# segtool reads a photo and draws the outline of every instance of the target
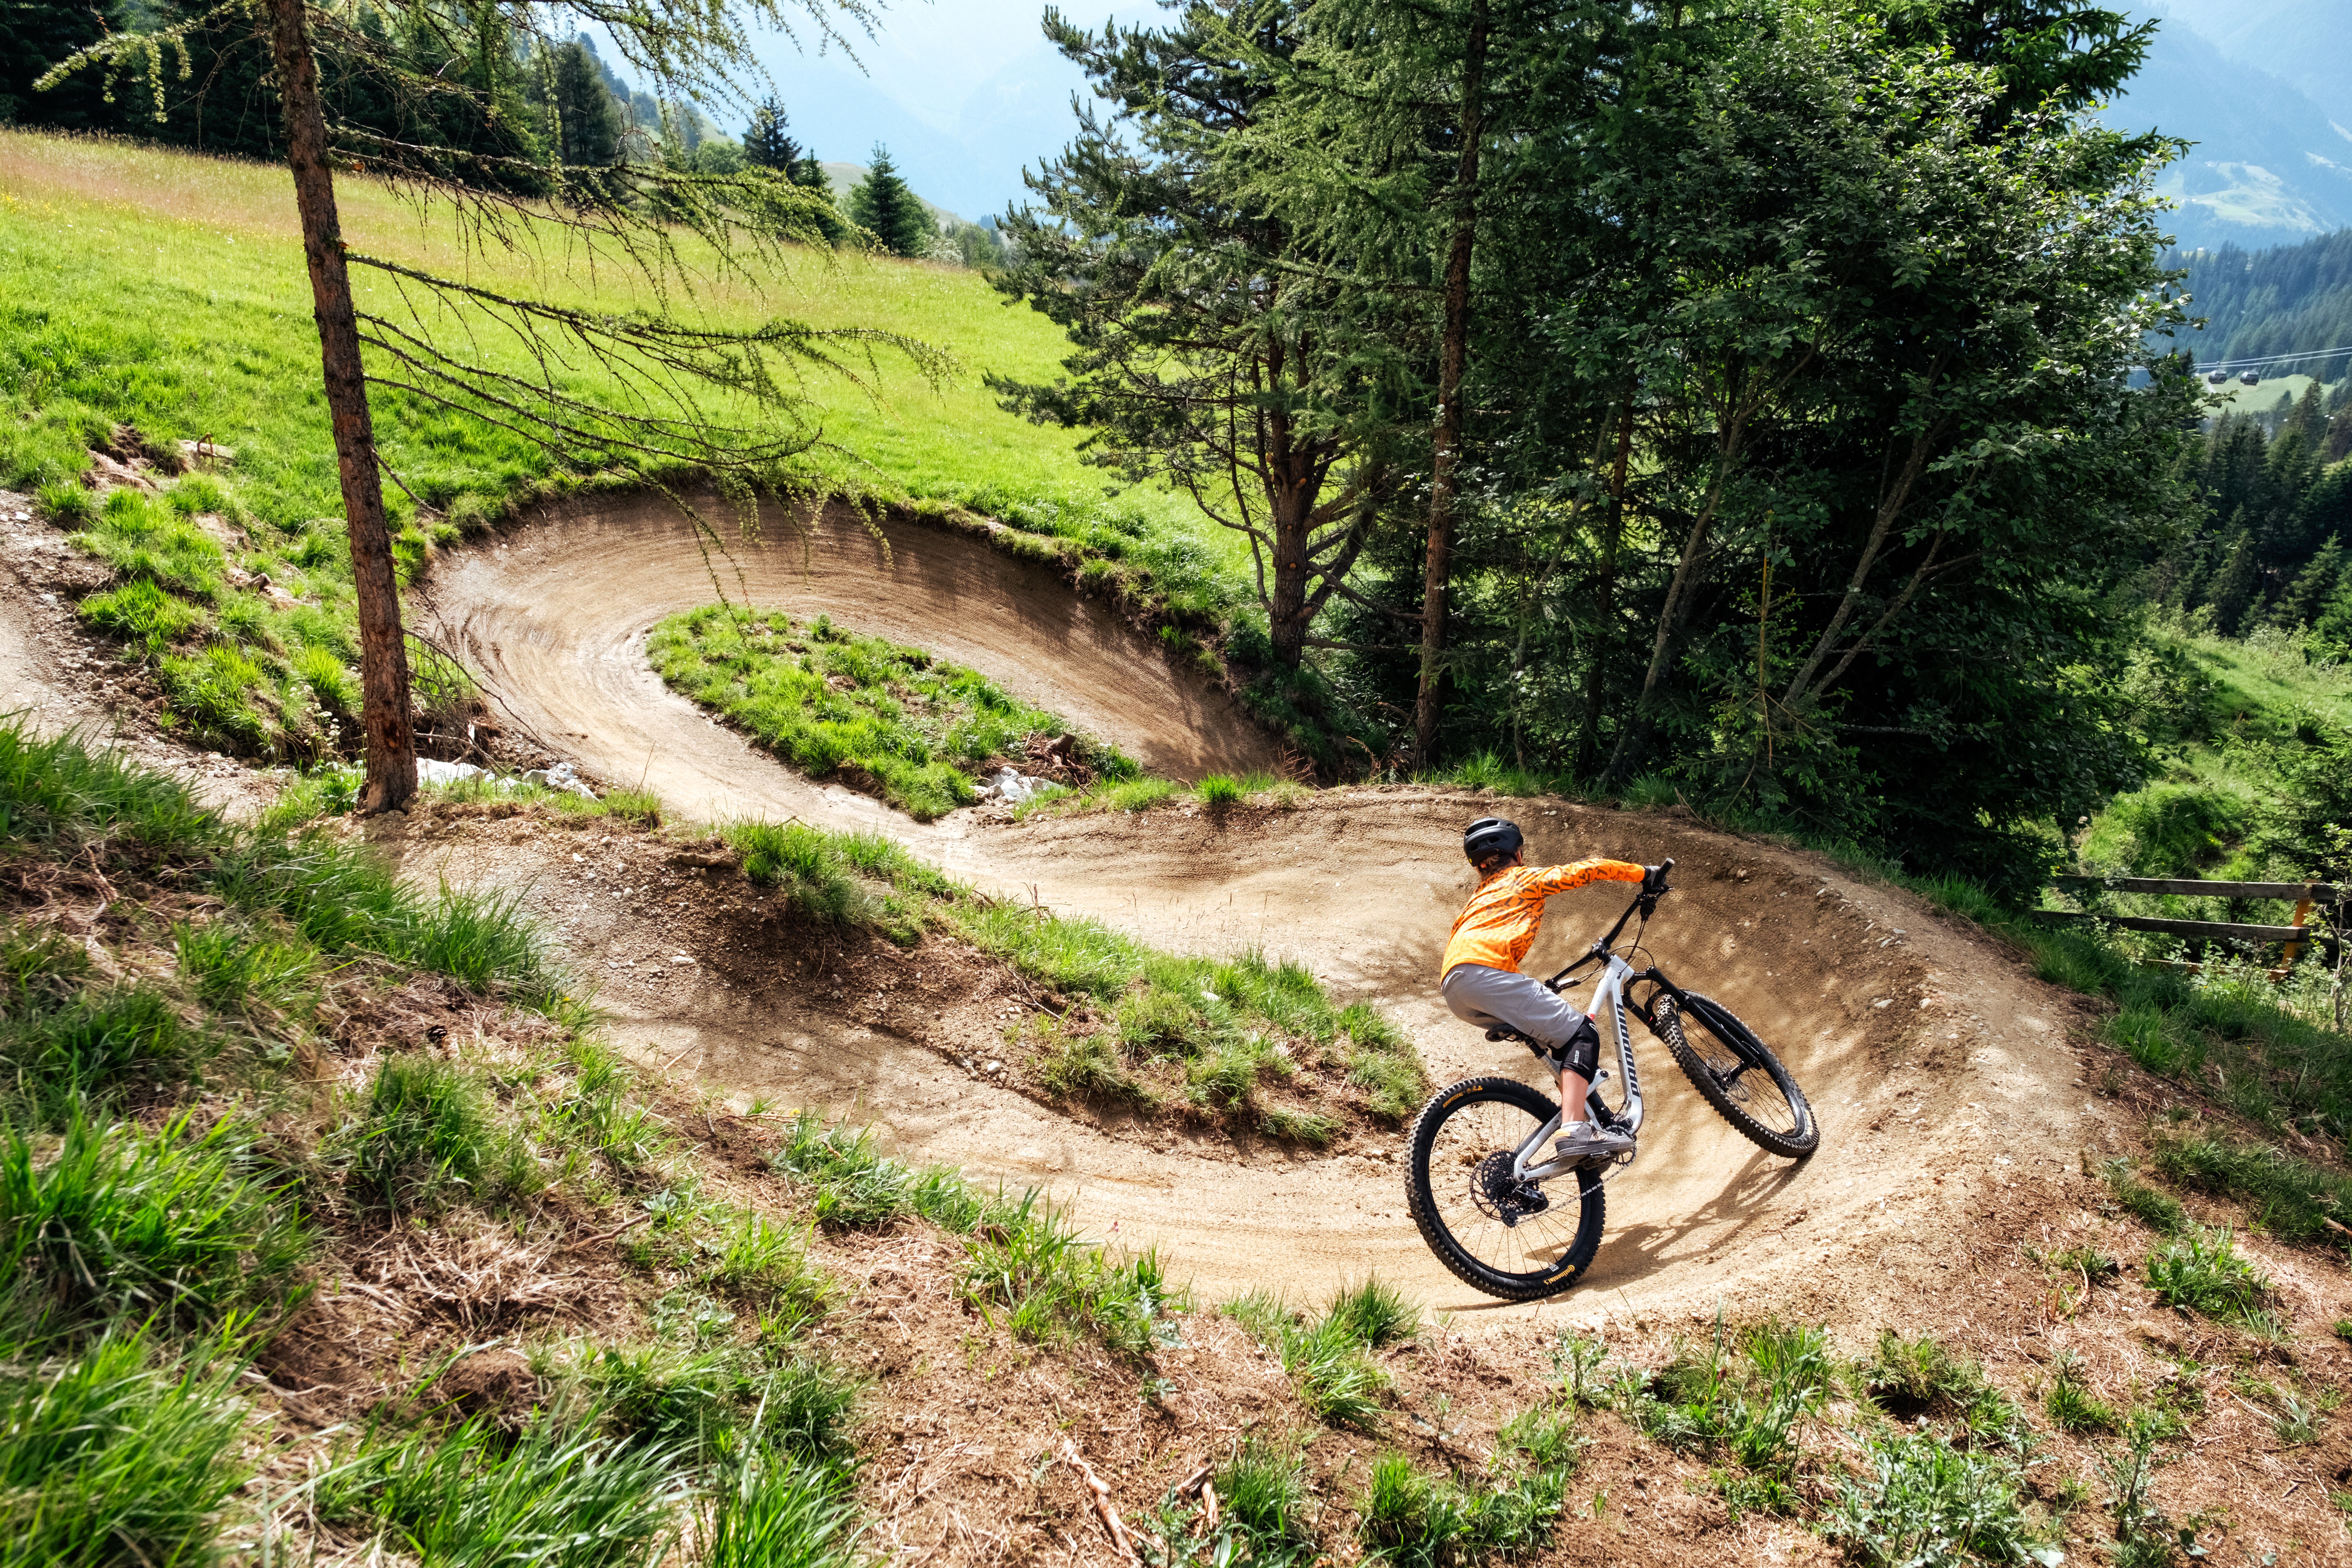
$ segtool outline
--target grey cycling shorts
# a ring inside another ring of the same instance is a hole
[[[1549,1047],[1544,1054],[1556,1064],[1566,1065],[1589,1079],[1598,1064],[1598,1030],[1582,1012],[1537,980],[1519,973],[1468,963],[1457,965],[1443,977],[1440,992],[1454,1016],[1484,1028],[1512,1028]]]

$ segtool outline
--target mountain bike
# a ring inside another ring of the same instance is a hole
[[[1514,1079],[1488,1075],[1466,1079],[1437,1092],[1419,1113],[1411,1134],[1408,1206],[1427,1245],[1456,1277],[1487,1294],[1513,1301],[1540,1299],[1571,1289],[1596,1256],[1605,1221],[1604,1183],[1634,1160],[1637,1150],[1600,1162],[1561,1160],[1549,1147],[1564,1119],[1554,1095]],[[1585,954],[1544,983],[1558,993],[1585,983],[1575,972],[1601,963],[1591,1017],[1615,1043],[1622,1099],[1613,1108],[1601,1093],[1611,1071],[1600,1069],[1588,1097],[1588,1117],[1631,1137],[1639,1133],[1645,1112],[1627,1015],[1637,1014],[1705,1100],[1739,1132],[1770,1153],[1801,1160],[1818,1147],[1819,1130],[1803,1092],[1774,1053],[1724,1005],[1677,985],[1654,964],[1636,970],[1633,963],[1674,861],[1667,859],[1615,923]],[[1538,1043],[1511,1029],[1489,1029],[1488,1040],[1517,1040],[1542,1054]],[[1638,912],[1641,923],[1621,951],[1617,940]]]

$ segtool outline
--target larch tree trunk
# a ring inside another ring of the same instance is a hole
[[[268,0],[272,47],[284,110],[289,150],[321,348],[324,393],[331,415],[352,563],[362,658],[362,724],[366,780],[360,808],[366,814],[403,808],[416,788],[417,767],[410,692],[389,523],[383,502],[351,286],[328,156],[325,123],[315,62],[308,38],[306,0]]]
[[[1464,425],[1464,395],[1470,317],[1470,280],[1476,220],[1477,181],[1483,131],[1483,79],[1490,21],[1486,0],[1474,0],[1464,65],[1460,154],[1455,183],[1453,226],[1444,284],[1444,323],[1439,369],[1440,414],[1433,460],[1422,626],[1421,663],[1415,709],[1415,751],[1421,767],[1432,766],[1441,712],[1440,674],[1446,633],[1447,598]]]

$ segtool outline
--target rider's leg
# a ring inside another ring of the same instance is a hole
[[[1465,1021],[1485,1027],[1508,1027],[1550,1047],[1544,1057],[1555,1068],[1566,1121],[1584,1120],[1591,1079],[1597,1068],[1598,1031],[1587,1016],[1543,984],[1523,973],[1464,963],[1444,976],[1441,990],[1452,1012]]]
[[[1578,1073],[1570,1066],[1563,1064],[1559,1068],[1558,1081],[1564,1119],[1570,1121],[1583,1120],[1591,1086],[1591,1079]],[[1570,1110],[1580,1113],[1571,1115]]]

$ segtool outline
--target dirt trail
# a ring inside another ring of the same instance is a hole
[[[2088,1103],[2066,1036],[2068,1001],[2032,981],[1983,938],[1895,891],[1840,878],[1816,858],[1738,840],[1672,817],[1528,800],[1507,806],[1529,828],[1534,858],[1676,857],[1681,888],[1652,929],[1650,948],[1677,979],[1724,1000],[1780,1047],[1821,1112],[1822,1150],[1801,1167],[1767,1158],[1718,1122],[1652,1042],[1639,1042],[1653,1107],[1641,1160],[1612,1184],[1609,1237],[1583,1289],[1544,1308],[1497,1309],[1441,1271],[1404,1216],[1396,1140],[1326,1157],[1143,1144],[974,1080],[948,1060],[745,968],[687,996],[609,993],[626,1045],[734,1091],[855,1110],[879,1121],[902,1155],[1050,1185],[1097,1235],[1164,1247],[1213,1296],[1259,1284],[1308,1297],[1370,1268],[1405,1282],[1433,1306],[1483,1315],[1709,1310],[1717,1299],[1801,1302],[1818,1315],[1880,1320],[1907,1295],[1951,1286],[1959,1240],[1989,1188],[2046,1173],[2114,1141],[2113,1111]],[[673,808],[689,816],[762,815],[886,830],[962,875],[1179,949],[1222,952],[1253,945],[1307,962],[1343,996],[1375,998],[1411,1032],[1437,1079],[1533,1066],[1452,1019],[1434,998],[1442,938],[1469,884],[1454,847],[1461,821],[1495,806],[1489,797],[1417,791],[1328,792],[1297,811],[1097,816],[986,827],[961,813],[926,829],[850,791],[815,785],[761,755],[662,688],[642,661],[643,633],[658,616],[712,597],[701,556],[664,507],[640,503],[554,519],[444,564],[430,596],[440,625],[517,717],[609,777],[644,776]],[[889,563],[853,518],[829,514],[816,531],[806,574],[797,546],[741,553],[748,597],[911,642],[967,663],[1176,775],[1252,765],[1265,751],[1224,698],[1169,668],[1150,642],[1034,567],[955,534],[894,523]],[[1562,962],[1616,914],[1618,889],[1602,886],[1558,900],[1538,961]],[[611,954],[662,940],[597,907],[562,905],[583,952]],[[510,880],[526,868],[457,854],[448,871]]]
[[[644,658],[645,636],[658,619],[719,596],[801,616],[832,615],[856,630],[908,643],[978,669],[1009,690],[1123,748],[1152,772],[1190,781],[1210,772],[1272,766],[1276,751],[1225,695],[1099,601],[1075,594],[1054,571],[952,531],[894,520],[874,524],[837,503],[813,518],[765,509],[761,544],[730,538],[726,552],[705,549],[676,507],[656,498],[577,504],[443,563],[419,597],[429,619],[528,728],[610,779],[645,780],[675,808],[703,820],[764,812],[895,828],[906,820],[869,799],[790,775],[663,687]]]

